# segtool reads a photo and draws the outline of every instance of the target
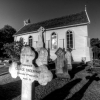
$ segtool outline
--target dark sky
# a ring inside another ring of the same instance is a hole
[[[32,23],[36,23],[45,20],[50,19],[67,15],[80,12],[84,10],[85,9],[85,5],[87,5],[87,12],[89,16],[91,23],[90,23],[88,31],[89,31],[89,37],[93,38],[100,38],[100,0],[0,0],[0,28],[7,24],[12,26],[13,27],[18,31],[19,29],[23,27],[23,21],[26,19],[30,18],[31,22]]]

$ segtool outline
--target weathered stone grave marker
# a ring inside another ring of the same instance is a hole
[[[69,78],[68,70],[67,65],[67,60],[65,58],[65,52],[62,48],[58,48],[58,50],[54,53],[58,56],[57,57],[55,61],[56,69],[56,73],[57,77],[64,78]]]
[[[63,62],[64,53],[62,48],[58,48],[58,50],[54,53],[57,55],[56,64],[55,62],[56,66],[56,74],[63,74],[64,60]]]
[[[42,27],[40,27],[38,31],[39,31],[38,39],[37,46],[37,51],[39,51],[41,47],[44,47],[44,37],[43,33],[45,29]]]
[[[68,70],[72,70],[72,66],[73,58],[71,53],[72,49],[70,48],[68,48],[66,53],[65,56],[66,60],[67,58],[67,62]]]
[[[32,62],[35,58],[35,52],[33,51],[32,50],[29,46],[25,46],[27,47],[23,47],[21,52],[20,59],[21,65],[18,66],[17,63],[13,62],[9,69],[9,71],[12,77],[15,78],[18,76],[19,76],[22,81],[22,87],[21,100],[32,100],[32,88],[34,89],[36,87],[32,87],[32,83],[36,80],[37,81],[42,85],[45,85],[52,80],[52,76],[53,77],[51,72],[50,72],[46,66],[47,65],[43,65],[47,62],[44,63],[43,60],[43,56],[41,59],[41,52],[43,52],[43,54],[46,54],[48,53],[45,53],[46,51],[44,48],[40,50],[40,54],[38,55],[40,55],[36,61],[36,62],[38,66],[39,67],[35,67]],[[44,59],[47,58],[46,56],[45,55]]]
[[[38,66],[43,65],[47,65],[48,63],[47,59],[48,57],[48,52],[45,48],[41,47],[40,50],[38,58],[36,61],[36,64],[37,62]]]

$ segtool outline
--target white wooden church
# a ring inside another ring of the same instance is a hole
[[[31,24],[29,20],[24,21],[24,26],[18,31],[14,34],[14,39],[15,41],[19,41],[21,38],[27,44],[35,48],[37,47],[38,36],[39,34],[40,29],[42,29],[44,41],[45,43],[45,47],[48,49],[50,49],[50,57],[52,60],[56,59],[56,57],[55,53],[59,47],[64,48],[65,50],[69,47],[72,48],[72,55],[75,62],[79,62],[81,61],[83,57],[87,60],[85,61],[90,61],[90,53],[88,33],[88,25],[90,24],[90,20],[86,10],[78,13],[65,16],[58,18],[56,18],[40,22]]]

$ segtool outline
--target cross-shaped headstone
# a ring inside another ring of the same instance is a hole
[[[56,67],[56,74],[63,74],[63,70],[65,57],[64,58],[65,54],[65,53],[62,48],[58,48],[58,49],[55,53],[57,56],[56,61],[56,65],[55,63]]]
[[[47,65],[44,65],[46,62],[44,64],[43,57],[41,59],[41,56],[39,56],[37,60],[36,61],[36,62],[38,66],[39,67],[34,67],[36,66],[32,63],[35,58],[35,52],[28,46],[25,47],[23,47],[21,52],[20,59],[21,65],[17,65],[17,63],[13,62],[9,69],[9,71],[12,77],[15,78],[18,76],[19,76],[22,81],[22,89],[21,100],[31,100],[32,98],[32,84],[35,80],[39,82],[41,85],[45,85],[50,81],[51,81],[53,76],[52,75],[52,74],[48,69],[46,66]],[[41,52],[45,52],[47,51],[43,48],[42,48],[39,55],[42,55],[41,54]],[[42,53],[45,54],[44,58],[48,58],[46,57],[47,55],[47,53]],[[33,88],[35,88],[34,86]]]
[[[44,38],[43,33],[45,29],[42,27],[40,27],[38,31],[39,31],[38,40],[37,45],[37,49],[39,49],[44,46]]]
[[[65,52],[62,48],[58,48],[58,50],[54,53],[58,56],[57,57],[55,61],[56,69],[56,73],[57,77],[64,78],[68,78],[69,80],[70,77],[68,73],[67,62],[67,60],[65,58]]]

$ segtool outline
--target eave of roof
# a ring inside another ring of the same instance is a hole
[[[70,27],[78,25],[87,24],[91,23],[90,22],[88,15],[86,11],[82,11],[82,12],[70,15],[58,18],[53,19],[40,22],[34,24],[30,24],[25,26],[15,33],[14,36],[25,34],[31,33],[31,32],[35,33],[39,31],[38,30],[41,26],[45,28],[47,30],[60,28],[65,27]]]
[[[60,29],[72,27],[83,26],[84,25],[91,24],[88,22],[86,23],[84,23],[72,25],[67,26],[57,27],[53,28],[45,29],[45,31],[55,30]],[[38,33],[38,29],[37,31],[34,31],[23,33],[15,35],[12,36],[15,36],[26,35],[27,34]]]

